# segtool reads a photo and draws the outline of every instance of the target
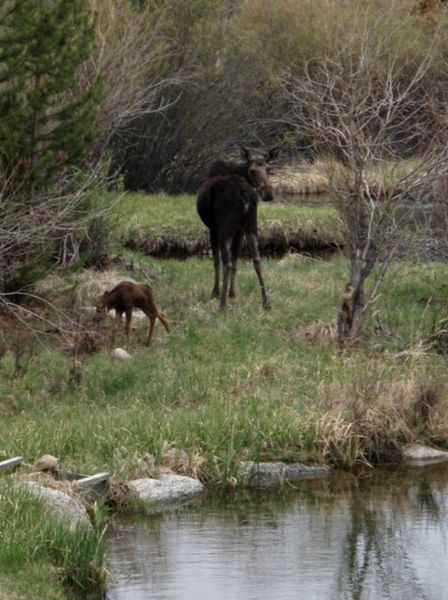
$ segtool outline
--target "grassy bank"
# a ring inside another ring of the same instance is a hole
[[[0,459],[20,455],[29,463],[46,452],[59,458],[62,468],[88,473],[110,471],[116,481],[156,474],[160,466],[198,477],[210,486],[227,487],[237,484],[239,462],[246,460],[298,460],[350,468],[362,463],[394,459],[403,443],[420,440],[448,447],[448,377],[445,359],[420,344],[445,314],[447,263],[392,264],[377,302],[365,324],[363,342],[350,353],[337,354],[334,341],[335,317],[350,265],[337,254],[329,262],[289,253],[279,260],[262,260],[272,311],[261,311],[257,280],[250,261],[241,260],[237,277],[237,298],[224,314],[210,297],[213,268],[209,257],[182,260],[157,260],[149,251],[137,253],[122,249],[130,239],[163,240],[170,236],[193,244],[205,232],[196,215],[193,198],[131,195],[120,199],[111,215],[116,250],[144,266],[140,272],[119,272],[118,277],[139,279],[141,271],[152,273],[156,299],[170,321],[172,331],[168,336],[158,323],[151,348],[144,347],[147,322],[135,319],[130,361],[116,362],[105,347],[92,355],[79,356],[75,378],[72,360],[62,350],[62,341],[56,336],[44,338],[18,373],[11,350],[0,359]],[[9,598],[62,598],[72,583],[87,587],[99,579],[102,551],[98,533],[88,539],[71,538],[45,524],[34,501],[14,498],[2,492],[0,511],[0,585]],[[323,232],[339,237],[335,214],[326,207],[275,205],[260,205],[261,230]],[[53,289],[53,301],[60,306],[75,294],[79,285],[66,274]],[[94,302],[100,275],[89,272],[87,280],[97,284],[90,297],[85,289],[78,300],[83,307]],[[123,331],[117,345],[124,345]]]
[[[39,499],[8,485],[7,478],[3,476],[0,480],[1,485],[0,506],[0,600],[26,600],[61,600],[81,592],[84,596],[88,593],[100,591],[103,580],[102,564],[105,547],[105,542],[99,526],[97,532],[78,529],[71,533],[67,527],[45,513]]]
[[[243,260],[238,275],[238,298],[224,315],[209,297],[213,270],[209,260],[159,261],[139,255],[149,270],[160,273],[153,286],[159,303],[171,322],[172,333],[167,335],[159,323],[151,349],[142,346],[147,324],[140,321],[132,341],[133,360],[117,364],[105,350],[81,360],[82,383],[74,384],[69,375],[70,362],[62,353],[49,348],[34,356],[21,378],[14,377],[11,354],[2,359],[1,397],[0,456],[22,455],[29,461],[46,452],[61,458],[63,466],[84,472],[109,470],[120,480],[148,473],[153,463],[200,476],[205,481],[225,485],[235,476],[239,460],[281,459],[326,462],[348,468],[360,461],[388,458],[402,443],[421,438],[448,445],[447,396],[448,379],[444,359],[419,348],[418,341],[430,331],[433,323],[444,311],[437,309],[436,298],[443,298],[443,283],[448,267],[440,263],[421,267],[409,265],[391,272],[377,305],[383,317],[381,322],[374,316],[365,326],[366,338],[360,348],[347,355],[336,354],[333,336],[335,315],[348,268],[342,259],[325,262],[305,259],[291,255],[279,261],[263,261],[273,310],[262,312],[256,278],[250,263]],[[418,418],[419,405],[429,389],[436,397],[429,419]],[[173,447],[187,452],[176,459],[168,450]]]
[[[191,196],[178,196],[129,194],[122,197],[116,205],[113,212],[114,227],[121,243],[131,250],[143,252],[154,257],[181,258],[208,253],[209,246],[208,232],[197,216],[195,198]],[[334,209],[328,206],[297,206],[273,202],[275,203],[259,203],[259,243],[261,253],[265,255],[283,255],[291,249],[299,251],[314,251],[332,248],[342,245],[343,241],[341,224]]]

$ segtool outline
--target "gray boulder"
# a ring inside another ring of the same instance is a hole
[[[425,464],[440,461],[448,461],[448,452],[446,451],[416,443],[407,445],[402,450],[402,457],[407,462],[415,464]]]
[[[18,488],[24,490],[33,495],[39,497],[45,511],[49,517],[53,517],[67,525],[70,531],[74,531],[79,527],[83,527],[92,531],[93,528],[85,507],[77,500],[67,493],[41,485],[33,481],[25,481],[18,484]]]
[[[278,461],[279,462],[264,462],[260,463],[250,462],[241,462],[237,476],[238,482],[247,487],[271,487],[280,486],[286,482],[296,482],[305,479],[328,477],[331,473],[330,467],[317,465],[313,466],[305,465],[301,463],[292,463],[290,464]]]
[[[171,473],[169,474],[162,474],[159,479],[147,478],[138,479],[128,482],[129,487],[136,492],[138,499],[148,503],[149,506],[160,507],[164,505],[168,505],[187,502],[194,499],[202,493],[204,489],[203,484],[196,479]]]

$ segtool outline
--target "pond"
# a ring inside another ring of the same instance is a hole
[[[448,465],[434,465],[429,467],[374,470],[357,477],[347,474],[337,474],[326,480],[304,482],[281,492],[263,491],[233,493],[223,498],[210,496],[198,503],[174,512],[117,522],[108,550],[108,568],[112,574],[107,600],[244,600],[298,600],[441,600],[448,597]]]

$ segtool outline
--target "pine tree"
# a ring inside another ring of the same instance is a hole
[[[96,113],[95,109],[100,91],[99,82],[85,92],[77,88],[77,73],[88,57],[94,40],[94,32],[91,12],[87,0],[7,0],[0,13],[0,174],[9,179],[14,194],[20,189],[32,194],[52,185],[61,169],[71,166],[81,166],[86,155]]]

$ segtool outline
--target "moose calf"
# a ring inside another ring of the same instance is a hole
[[[105,291],[95,307],[98,314],[105,315],[110,309],[115,309],[116,313],[116,319],[112,337],[112,346],[114,346],[116,332],[121,322],[123,312],[126,316],[126,321],[125,328],[127,344],[130,345],[130,332],[133,308],[139,308],[148,316],[150,323],[147,340],[146,344],[150,343],[155,323],[157,318],[161,321],[168,333],[169,331],[169,326],[165,315],[160,311],[155,303],[151,287],[149,285],[124,281],[115,286],[111,291]]]

